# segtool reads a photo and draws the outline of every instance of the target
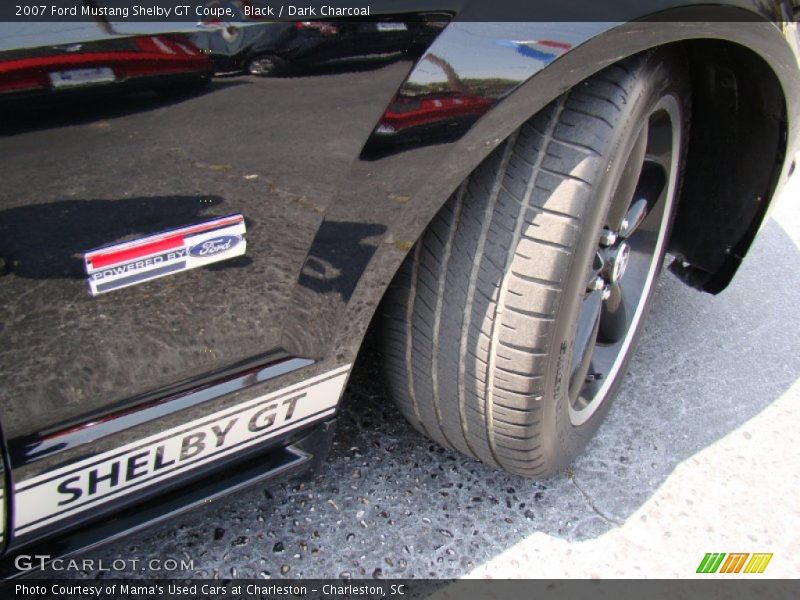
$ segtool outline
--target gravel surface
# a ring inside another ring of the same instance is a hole
[[[797,403],[800,398],[800,315],[795,298],[800,285],[800,196],[795,185],[766,226],[732,287],[716,298],[693,291],[668,274],[663,275],[643,341],[620,393],[596,439],[572,468],[557,477],[537,482],[506,475],[434,445],[407,425],[387,398],[379,373],[379,356],[372,350],[364,351],[347,390],[332,455],[321,473],[311,483],[291,483],[239,494],[91,553],[93,559],[137,558],[143,563],[167,556],[194,560],[194,569],[169,573],[172,577],[309,577],[600,576],[691,576],[705,552],[774,552],[768,575],[790,577],[800,575],[800,519],[797,502],[800,474]],[[113,575],[152,577],[166,574],[145,568]],[[105,577],[110,573],[85,570],[74,577]]]

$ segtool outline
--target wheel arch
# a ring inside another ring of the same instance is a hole
[[[767,213],[782,172],[787,150],[787,105],[783,90],[775,73],[766,61],[753,51],[739,44],[713,39],[683,41],[689,59],[692,88],[692,123],[686,166],[669,250],[676,258],[669,269],[690,286],[712,293],[719,293],[729,284],[749,248]]]
[[[410,222],[400,225],[403,239],[417,240],[453,191],[495,148],[503,143],[517,128],[561,94],[610,65],[641,52],[665,46],[683,47],[688,58],[693,90],[692,129],[682,191],[678,199],[678,211],[668,251],[677,257],[671,270],[687,284],[710,293],[720,293],[731,280],[765,218],[777,186],[789,171],[787,148],[795,145],[798,136],[797,107],[788,106],[786,98],[800,97],[800,82],[797,59],[779,23],[742,21],[699,22],[679,20],[666,22],[630,22],[595,35],[532,75],[477,122],[463,138],[454,144],[437,171],[445,176],[429,181]],[[406,228],[413,222],[414,232]]]

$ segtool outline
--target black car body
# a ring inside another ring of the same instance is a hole
[[[372,67],[296,74],[288,78],[222,78],[188,94],[163,94],[165,71],[156,84],[116,90],[90,76],[76,89],[40,88],[35,104],[3,93],[10,76],[9,61],[54,54],[84,43],[96,50],[137,39],[93,26],[4,29],[0,61],[0,182],[0,421],[2,433],[0,544],[6,575],[15,572],[13,556],[46,545],[48,555],[67,554],[135,529],[242,486],[303,471],[326,454],[340,397],[374,313],[405,256],[458,184],[517,127],[566,90],[610,64],[653,47],[680,43],[692,65],[694,132],[669,252],[679,257],[672,270],[688,284],[715,294],[729,283],[765,217],[774,191],[790,170],[789,150],[796,146],[800,113],[797,38],[791,6],[730,1],[698,12],[679,0],[650,9],[638,2],[627,23],[585,20],[578,2],[543,21],[490,23],[471,20],[475,3],[394,2],[372,21],[408,24],[387,29],[392,56]],[[96,295],[87,293],[86,253],[115,244],[229,217],[243,215],[248,251],[232,260]],[[336,48],[337,35],[327,36],[324,56],[385,54],[377,27],[337,25],[354,48]],[[177,24],[167,39],[191,47],[201,46],[197,29]],[[174,69],[176,85],[188,75],[204,81],[211,69],[194,59],[190,70]],[[250,24],[246,31],[289,29],[293,41],[301,31],[292,23]],[[142,22],[136,37],[156,35]]]

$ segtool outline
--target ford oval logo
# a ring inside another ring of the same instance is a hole
[[[189,250],[189,254],[193,257],[203,258],[212,256],[232,249],[238,245],[242,239],[240,236],[222,236],[206,240],[193,246]]]

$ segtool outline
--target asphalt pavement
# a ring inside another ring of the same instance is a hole
[[[193,561],[193,568],[166,573],[143,568],[123,572],[83,571],[70,576],[326,578],[333,577],[692,577],[706,552],[766,552],[775,555],[762,577],[797,577],[800,573],[800,302],[800,180],[793,178],[731,287],[715,298],[690,289],[669,274],[663,274],[646,331],[620,393],[597,436],[572,468],[553,478],[537,482],[507,475],[437,446],[413,430],[390,403],[378,373],[379,358],[373,350],[363,352],[347,390],[332,455],[317,479],[238,494],[86,555],[104,561],[137,558],[141,566],[165,557]]]

